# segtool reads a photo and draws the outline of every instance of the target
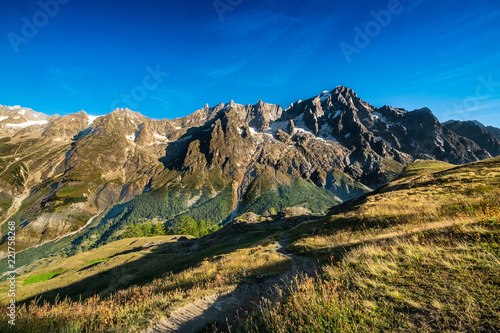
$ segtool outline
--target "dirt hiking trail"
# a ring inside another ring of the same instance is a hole
[[[288,238],[281,238],[276,245],[275,251],[292,260],[292,268],[287,272],[279,276],[267,279],[260,282],[244,283],[240,284],[234,291],[219,295],[213,295],[199,299],[180,308],[172,312],[170,317],[164,317],[155,325],[143,331],[143,333],[168,333],[172,332],[193,333],[207,327],[211,324],[216,322],[220,323],[218,329],[223,331],[227,329],[227,324],[231,325],[238,316],[251,311],[264,299],[275,299],[277,295],[276,289],[284,287],[297,277],[300,279],[306,276],[313,276],[317,270],[312,260],[289,253],[286,249],[288,242]]]
[[[272,300],[278,297],[277,290],[285,287],[297,278],[298,282],[306,276],[316,276],[316,266],[312,260],[306,257],[298,256],[287,251],[288,240],[282,232],[281,237],[276,245],[275,251],[292,260],[292,268],[287,272],[279,276],[256,282],[240,284],[235,290],[224,294],[208,296],[186,305],[172,312],[170,317],[163,317],[159,322],[145,330],[141,333],[168,333],[173,332],[194,333],[216,322],[219,324],[218,328],[219,332],[227,331],[227,324],[232,325],[240,315],[251,312],[264,299]],[[453,221],[442,221],[413,227],[403,230],[394,230],[373,236],[368,239],[347,243],[336,247],[357,246],[367,243],[407,236],[413,233],[429,230],[450,227],[457,223]]]

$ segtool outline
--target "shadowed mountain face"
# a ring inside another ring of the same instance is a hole
[[[488,128],[476,121],[463,121],[465,122],[451,120],[445,123],[445,126],[456,133],[473,141],[477,143],[481,147],[488,151],[489,155],[496,156],[500,155],[500,142],[497,135],[495,133],[495,128],[491,127]]]
[[[260,101],[255,105],[240,105],[233,102],[201,109],[186,117],[173,120],[153,120],[127,109],[118,109],[105,116],[91,117],[84,112],[63,116],[48,116],[20,107],[0,107],[0,221],[18,220],[23,227],[18,236],[19,243],[26,247],[52,240],[80,229],[95,216],[114,206],[125,208],[110,219],[100,219],[107,223],[106,234],[118,237],[123,220],[139,222],[145,219],[158,217],[170,222],[184,213],[222,223],[250,210],[260,214],[271,208],[280,209],[290,206],[303,206],[319,212],[341,201],[358,197],[388,182],[398,175],[404,166],[416,159],[434,159],[459,164],[476,161],[500,154],[500,143],[493,132],[473,123],[440,123],[428,108],[412,111],[385,106],[377,108],[361,100],[351,89],[341,86],[304,101],[298,101],[286,109]]]

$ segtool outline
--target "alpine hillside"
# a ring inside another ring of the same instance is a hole
[[[18,250],[60,241],[64,237],[70,240],[63,247],[91,249],[118,239],[127,226],[153,220],[175,229],[182,216],[189,215],[198,220],[210,220],[215,223],[226,223],[247,212],[259,214],[301,205],[314,213],[321,213],[342,202],[359,197],[391,181],[410,163],[417,159],[437,160],[454,164],[469,163],[500,155],[499,130],[474,122],[440,122],[427,107],[412,111],[386,106],[378,108],[362,100],[349,88],[341,86],[306,100],[299,100],[284,110],[279,106],[258,101],[255,105],[242,105],[232,102],[211,107],[207,106],[183,118],[155,120],[128,109],[118,109],[104,116],[92,117],[83,111],[65,116],[48,116],[26,108],[0,106],[0,221],[5,232],[8,220],[16,220],[22,228],[17,233]],[[5,254],[5,236],[0,250]]]

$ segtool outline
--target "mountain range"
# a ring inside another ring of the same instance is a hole
[[[398,176],[405,166],[418,159],[437,160],[454,164],[465,164],[500,155],[500,129],[469,121],[449,121],[442,124],[428,108],[409,111],[388,106],[377,108],[362,100],[350,88],[339,86],[307,100],[299,100],[284,110],[279,106],[258,101],[255,105],[242,105],[232,102],[211,107],[206,106],[183,118],[155,120],[128,109],[118,109],[104,116],[92,117],[83,111],[63,116],[49,116],[27,108],[0,106],[0,219],[3,236],[9,220],[16,220],[21,227],[17,234],[18,249],[25,249],[73,235],[72,245],[90,249],[117,239],[128,225],[154,219],[173,227],[182,215],[189,215],[198,220],[209,219],[216,223],[225,223],[246,212],[259,214],[288,207],[302,206],[316,213],[324,212],[341,202],[357,198],[389,182]],[[4,255],[7,245],[3,237],[1,250]]]

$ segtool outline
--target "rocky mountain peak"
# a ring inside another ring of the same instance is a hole
[[[133,111],[127,108],[127,109],[120,108],[113,111],[107,115],[100,117],[94,122],[95,126],[101,128],[107,127],[108,128],[113,128],[116,130],[120,131],[122,128],[128,131],[132,129],[138,128],[147,118],[142,115],[141,113]]]
[[[484,125],[476,121],[458,121],[454,120],[444,123],[445,127],[464,137],[465,137],[473,141],[483,148],[492,156],[500,156],[500,140],[491,133],[488,130]]]
[[[400,108],[395,108],[391,106],[385,105],[384,106],[378,109],[377,111],[383,114],[384,116],[389,117],[401,117],[405,116],[408,112],[407,110]]]
[[[247,105],[238,104],[231,100],[228,104],[220,103],[216,107],[205,109],[200,109],[194,113],[205,117],[209,120],[215,118],[221,112],[227,113],[232,112],[236,113],[241,121],[246,122],[249,126],[254,128],[259,131],[264,131],[268,129],[271,122],[278,120],[281,116],[283,112],[281,106],[267,103],[260,100],[254,105],[249,104]]]
[[[297,179],[311,187],[318,186],[330,191],[333,196],[346,200],[359,196],[386,183],[398,175],[404,166],[416,159],[435,159],[457,164],[475,161],[500,154],[500,143],[488,129],[471,122],[449,122],[442,125],[427,107],[412,111],[386,106],[377,108],[360,99],[356,93],[347,87],[339,86],[303,101],[299,100],[284,111],[280,106],[258,101],[254,104],[241,105],[233,101],[212,107],[206,106],[185,117],[174,119],[150,119],[129,109],[118,109],[96,119],[83,111],[61,117],[44,115],[22,107],[0,107],[0,149],[4,154],[0,160],[0,194],[10,198],[28,192],[26,215],[26,231],[39,235],[37,226],[50,220],[50,231],[66,230],[116,202],[127,202],[142,193],[164,189],[187,199],[206,193],[226,205],[217,218],[220,222],[271,190],[293,185]],[[79,217],[69,222],[57,217],[58,212]],[[266,198],[260,205],[264,208],[270,201]]]
[[[39,112],[36,112],[31,109],[18,106],[0,106],[0,130],[1,128],[0,137],[11,136],[19,132],[26,133],[43,129],[52,120],[59,118],[59,115],[49,116]]]
[[[81,132],[89,127],[90,118],[88,114],[84,111],[80,111],[80,112],[60,117],[56,119],[49,123],[47,127],[42,134],[42,137],[48,139],[59,142],[68,142],[75,137]]]
[[[343,86],[339,86],[330,93],[332,97],[331,98],[332,105],[338,109],[343,110],[347,110],[354,111],[361,114],[358,115],[360,119],[367,117],[375,108],[369,104],[360,99],[356,93],[351,89]]]
[[[417,119],[421,121],[436,123],[439,123],[438,119],[437,119],[429,108],[425,107],[424,108],[418,109],[415,110],[410,112],[413,118]]]
[[[126,117],[127,115],[137,117],[144,117],[141,113],[134,111],[133,111],[128,108],[117,108],[110,113],[110,115],[112,115],[120,117]]]
[[[53,116],[49,116],[44,114],[40,112],[36,112],[29,108],[24,108],[20,106],[6,106],[0,105],[0,122],[7,123],[20,123],[30,121],[48,121],[49,119],[53,119],[59,117],[58,115]]]
[[[283,112],[283,110],[281,106],[264,102],[261,100],[259,100],[254,107],[261,112],[263,112],[269,115],[270,119],[273,121],[278,120],[281,116]]]
[[[346,99],[353,98],[351,99],[358,98],[357,94],[351,89],[347,87],[340,85],[338,86],[330,92],[332,95],[339,96],[339,95],[344,97]]]

